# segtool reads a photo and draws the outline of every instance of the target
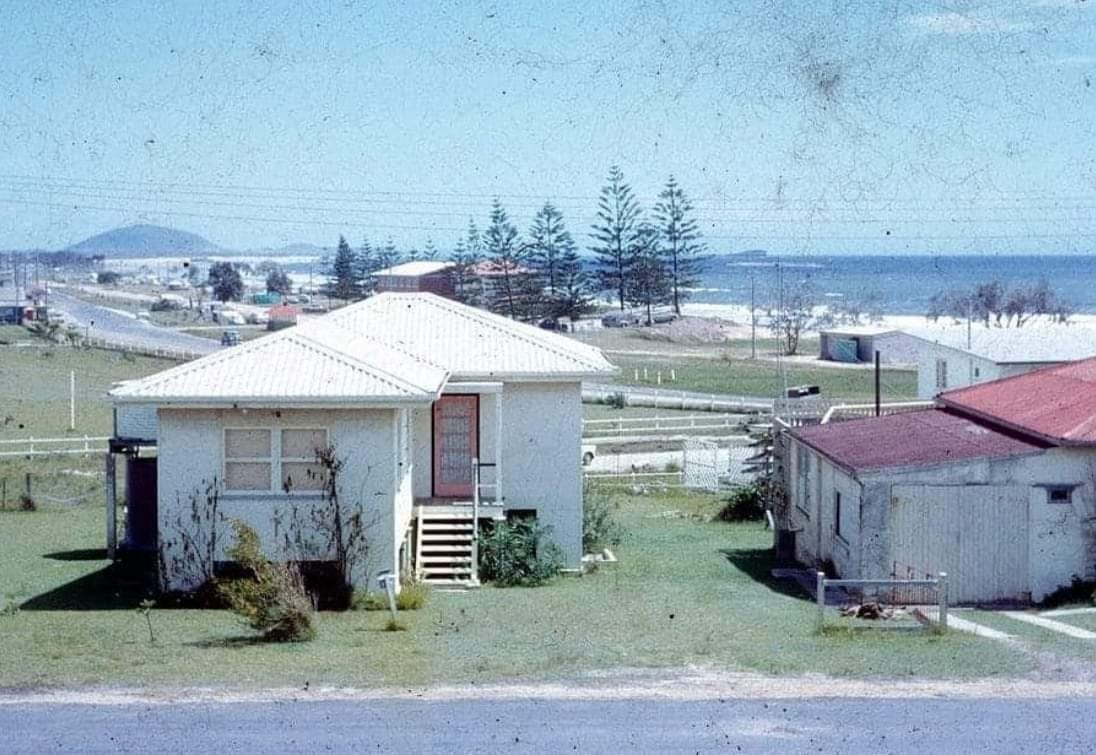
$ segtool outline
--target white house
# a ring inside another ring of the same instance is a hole
[[[928,399],[943,391],[1025,373],[1039,368],[1096,355],[1096,330],[1077,325],[1032,322],[1021,328],[998,328],[975,324],[968,329],[966,324],[912,329],[904,332],[907,339],[920,345],[914,351],[918,372],[918,398]]]
[[[257,530],[269,552],[291,560],[330,560],[333,555],[327,520],[335,497],[344,512],[359,511],[369,555],[353,574],[358,583],[384,572],[416,575],[433,582],[475,583],[475,517],[533,516],[549,527],[569,566],[577,567],[582,555],[581,380],[615,371],[597,348],[427,293],[383,293],[317,319],[118,387],[111,394],[116,406],[116,427],[107,483],[113,488],[115,454],[127,458],[127,546],[158,549],[162,586],[173,589],[194,588],[223,556],[231,538],[225,522],[240,518]],[[332,449],[335,457],[321,464],[316,450]],[[157,459],[146,459],[153,444]]]
[[[943,393],[934,409],[793,429],[787,439],[784,470],[788,502],[787,526],[794,532],[797,560],[814,565],[829,562],[845,578],[922,577],[948,571],[952,600],[965,603],[1038,601],[1076,579],[1092,579],[1096,570],[1096,358]]]

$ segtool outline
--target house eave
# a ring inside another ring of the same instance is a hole
[[[261,408],[266,409],[303,409],[398,408],[408,406],[429,406],[438,396],[431,396],[398,398],[390,397],[371,399],[364,399],[360,397],[310,399],[298,397],[219,397],[215,398],[203,397],[136,397],[116,396],[110,397],[114,405],[151,405],[170,408],[209,409]]]

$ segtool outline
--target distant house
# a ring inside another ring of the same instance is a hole
[[[852,363],[871,363],[877,350],[882,364],[914,365],[918,373],[918,398],[929,399],[943,391],[1024,373],[1043,367],[1096,355],[1096,331],[1082,326],[1033,322],[1021,328],[998,328],[975,324],[968,329],[966,324],[938,324],[904,329],[870,326],[841,327],[820,330],[820,359]]]
[[[382,293],[322,317],[121,386],[111,392],[117,422],[107,469],[108,489],[114,490],[117,458],[127,461],[126,548],[158,550],[162,586],[189,589],[205,579],[230,543],[228,521],[241,518],[255,528],[273,557],[295,560],[332,560],[328,478],[334,466],[321,463],[318,453],[330,448],[340,468],[334,484],[343,512],[357,512],[365,526],[368,557],[353,577],[360,585],[385,572],[443,583],[476,584],[474,506],[483,520],[533,516],[549,527],[569,566],[577,567],[582,555],[581,380],[614,372],[599,349],[427,293]],[[200,570],[187,566],[187,553],[207,553]]]
[[[1000,328],[975,325],[968,330],[967,325],[909,330],[904,334],[920,342],[916,361],[918,372],[918,398],[928,399],[944,391],[1025,373],[1051,365],[1082,359],[1096,355],[1096,331],[1083,326],[1045,323],[1032,323],[1020,328]]]
[[[453,275],[455,264],[441,261],[420,260],[404,263],[380,270],[374,273],[376,292],[427,292],[450,298],[455,297],[455,285]]]
[[[849,578],[923,577],[947,571],[953,600],[963,603],[1038,601],[1075,580],[1096,577],[1096,359],[1088,359],[943,393],[934,409],[799,428],[788,431],[784,468],[788,505],[788,527],[794,535],[797,559],[812,566],[830,562],[839,575]]]
[[[280,304],[269,309],[267,313],[269,319],[267,324],[269,331],[279,330],[296,325],[300,314],[300,310],[292,305],[284,304]]]

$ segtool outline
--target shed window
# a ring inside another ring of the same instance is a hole
[[[1071,503],[1072,494],[1072,488],[1068,486],[1055,486],[1047,488],[1047,499],[1048,503],[1066,504]]]
[[[936,359],[936,389],[946,389],[948,386],[948,364],[946,359]]]

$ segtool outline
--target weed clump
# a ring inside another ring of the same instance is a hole
[[[263,640],[273,642],[299,642],[312,640],[315,636],[312,605],[299,569],[291,565],[270,562],[263,554],[259,536],[243,522],[236,520],[233,524],[235,540],[227,555],[242,568],[244,576],[219,583],[219,591],[234,612],[241,616],[252,628],[259,632]]]

